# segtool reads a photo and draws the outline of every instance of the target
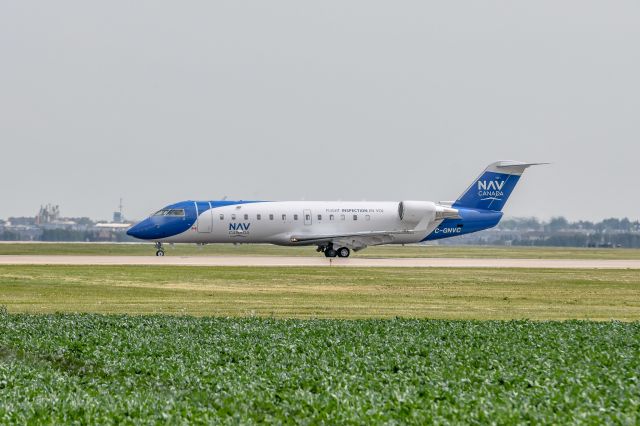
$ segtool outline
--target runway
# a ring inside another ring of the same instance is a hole
[[[190,256],[186,257],[172,256],[159,257],[151,256],[81,256],[49,255],[44,256],[32,255],[0,255],[0,265],[139,265],[162,266],[210,266],[289,267],[337,267],[434,268],[542,268],[565,269],[640,269],[640,260],[557,259],[527,259],[435,258],[341,258],[328,259],[320,256],[316,257],[240,256]]]

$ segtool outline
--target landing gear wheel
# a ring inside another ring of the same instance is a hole
[[[349,257],[350,253],[350,252],[349,248],[345,247],[344,247],[337,249],[337,255],[340,257],[344,258]]]
[[[163,256],[165,255],[162,242],[156,242],[155,245],[156,250],[157,248],[156,255],[157,256]]]
[[[337,254],[336,250],[335,250],[331,248],[326,248],[328,249],[325,249],[324,253],[326,257],[331,258],[336,257]]]

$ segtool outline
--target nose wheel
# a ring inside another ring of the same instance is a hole
[[[165,254],[162,243],[160,242],[156,242],[155,244],[156,250],[157,248],[156,255],[157,256],[164,256]]]

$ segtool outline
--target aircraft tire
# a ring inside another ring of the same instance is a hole
[[[331,258],[336,257],[337,253],[336,250],[328,248],[324,251],[326,257]]]
[[[349,257],[350,253],[350,252],[349,248],[345,247],[344,247],[337,249],[337,255],[344,258]]]
[[[163,250],[157,250],[156,252],[156,256],[164,256],[165,254]]]

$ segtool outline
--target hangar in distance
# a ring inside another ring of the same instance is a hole
[[[163,208],[128,230],[127,234],[139,239],[156,242],[156,256],[164,256],[163,243],[268,243],[287,246],[315,245],[327,257],[348,257],[352,251],[358,251],[372,245],[416,243],[462,235],[490,228],[498,224],[503,215],[502,209],[525,169],[531,166],[545,163],[526,163],[511,161],[499,161],[489,165],[458,199],[452,202],[410,201],[391,202],[361,201],[354,202],[338,201],[317,202],[307,201],[182,201]]]

